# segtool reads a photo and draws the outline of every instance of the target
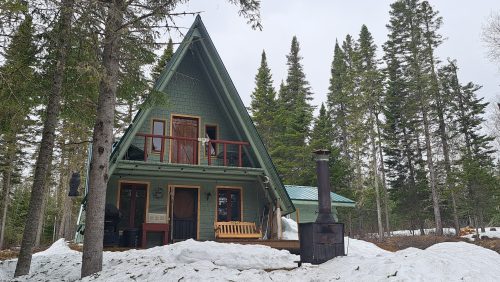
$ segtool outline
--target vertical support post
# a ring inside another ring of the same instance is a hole
[[[281,214],[281,210],[279,206],[279,203],[277,203],[276,213],[277,229],[277,238],[278,240],[282,239],[282,229]]]
[[[163,136],[161,139],[161,143],[160,158],[160,162],[163,162],[164,158],[164,150],[165,144],[164,144],[166,139]]]
[[[228,144],[224,143],[223,146],[224,153],[223,154],[224,162],[224,166],[227,166],[227,145]]]
[[[146,163],[147,159],[147,147],[148,149],[147,142],[147,136],[144,136],[144,160]]]
[[[208,160],[208,164],[210,167],[211,163],[211,141],[209,140],[207,144],[208,146],[207,154],[208,154],[207,156]]]
[[[238,146],[238,153],[239,163],[239,167],[242,167],[242,146],[240,143]]]

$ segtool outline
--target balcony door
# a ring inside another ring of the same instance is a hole
[[[172,163],[189,164],[198,164],[198,144],[199,122],[198,118],[187,117],[177,116],[172,116],[172,137],[174,137],[172,141],[172,148],[171,161]],[[181,138],[189,138],[193,140],[191,140]],[[175,137],[180,137],[179,139]]]

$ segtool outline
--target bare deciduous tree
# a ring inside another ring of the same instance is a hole
[[[483,26],[482,39],[486,44],[488,48],[488,55],[491,60],[500,63],[500,11],[491,14],[486,24]]]

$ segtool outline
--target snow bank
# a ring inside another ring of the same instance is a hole
[[[486,237],[491,238],[500,238],[500,227],[494,227],[496,230],[497,231],[491,231],[491,229],[492,227],[487,227],[486,230],[486,232],[480,232],[479,234],[480,238]],[[477,234],[475,233],[471,234],[468,234],[460,237],[465,238],[467,238],[472,241],[473,241],[476,239],[472,237]]]
[[[299,258],[284,251],[280,251],[261,246],[200,242],[189,240],[171,245],[142,250],[132,250],[124,252],[105,252],[103,271],[84,279],[83,281],[211,281],[333,281],[384,281],[388,280],[405,281],[497,281],[500,276],[500,255],[493,251],[465,242],[451,242],[436,244],[425,250],[410,248],[393,253],[381,249],[372,243],[346,238],[346,243],[349,247],[347,256],[333,259],[319,266],[305,264],[297,269],[293,262]],[[71,281],[78,280],[81,266],[81,253],[70,250],[63,241],[56,243],[46,251],[33,257],[32,270],[31,274],[16,281]],[[0,281],[7,281],[13,277],[16,260],[0,261]]]
[[[405,236],[422,235],[419,228],[416,230],[399,230],[391,231],[392,236]],[[455,229],[451,228],[443,228],[443,234],[446,235],[455,235]],[[426,235],[433,234],[437,233],[435,228],[431,228],[429,229],[424,229],[425,236]],[[373,235],[377,235],[379,234],[375,234]]]
[[[282,235],[284,240],[298,240],[298,230],[297,221],[296,223],[293,219],[285,218],[287,217],[282,217],[282,225],[283,231]]]

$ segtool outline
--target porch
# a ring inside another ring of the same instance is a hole
[[[261,184],[260,178],[263,173],[257,169],[246,168],[243,173],[240,169],[226,169],[226,172],[218,171],[216,167],[207,167],[204,174],[198,178],[192,176],[197,175],[196,171],[189,170],[187,165],[182,171],[176,164],[174,171],[170,166],[158,166],[148,169],[141,166],[135,170],[128,164],[124,167],[119,167],[108,184],[106,199],[107,204],[116,207],[118,218],[108,220],[105,229],[109,231],[105,238],[111,239],[104,244],[110,246],[149,247],[171,243],[192,238],[198,240],[215,240],[214,222],[236,221],[250,222],[261,228],[267,228],[267,212],[271,203],[268,199],[267,193]],[[162,170],[166,167],[171,168]]]

